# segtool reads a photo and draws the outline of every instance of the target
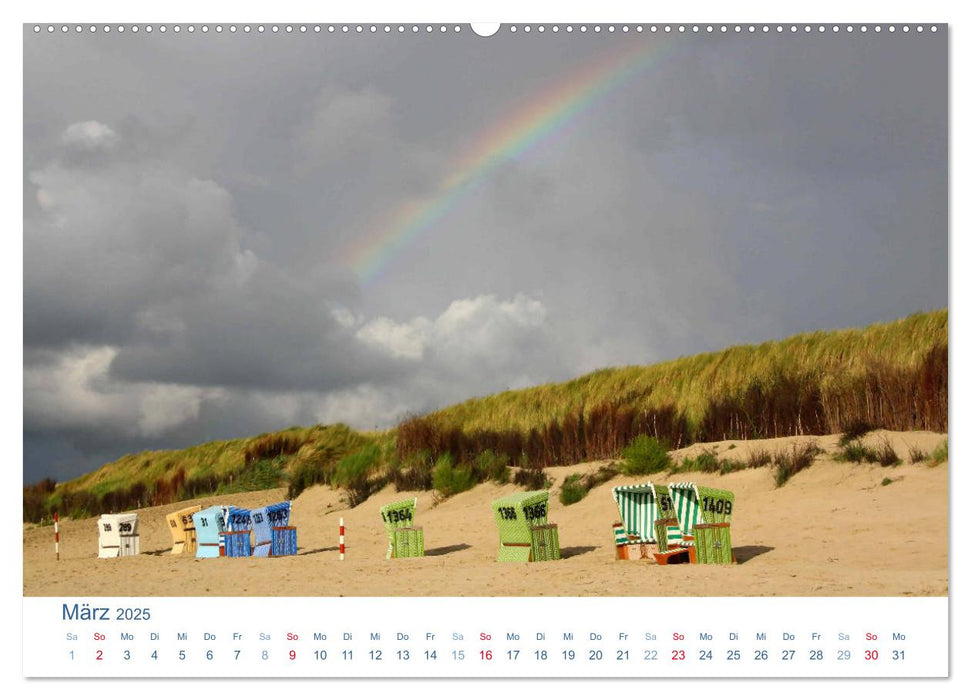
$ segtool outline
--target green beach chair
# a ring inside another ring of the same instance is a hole
[[[730,491],[700,486],[693,482],[670,483],[669,490],[682,535],[687,538],[694,537],[696,524],[731,523],[734,507],[734,494]]]
[[[525,562],[534,561],[555,560],[560,558],[559,543],[555,525],[548,525],[549,495],[548,491],[534,491],[516,494],[493,501],[492,507],[498,530],[500,542],[497,561],[518,561]]]
[[[676,518],[674,506],[667,487],[648,482],[641,484],[613,487],[612,494],[617,505],[628,543],[654,543],[659,541],[656,533],[655,522],[659,520],[667,520]]]
[[[396,549],[396,541],[395,534],[396,530],[406,528],[414,528],[415,513],[417,505],[417,497],[389,503],[380,509],[380,514],[385,526],[389,541],[386,559],[396,558],[400,555]],[[410,539],[407,547],[403,547],[400,556],[409,556],[412,552]],[[424,552],[424,544],[422,536],[421,549],[421,556]]]

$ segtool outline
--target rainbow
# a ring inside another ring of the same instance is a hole
[[[622,50],[614,52],[571,73],[510,116],[497,122],[474,141],[472,147],[452,163],[447,175],[429,197],[408,199],[371,228],[369,233],[356,240],[345,251],[341,261],[356,273],[362,285],[366,286],[376,280],[392,261],[450,211],[504,162],[521,157],[531,149],[562,131],[564,127],[610,92],[650,66],[668,44],[654,39],[647,47],[641,39]]]

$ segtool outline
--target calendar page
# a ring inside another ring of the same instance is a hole
[[[187,21],[161,10],[146,21],[108,21],[82,10],[23,22],[23,326],[22,675],[29,679],[261,678],[286,683],[304,679],[936,679],[949,677],[949,35],[947,21],[650,21],[645,10],[599,21],[442,21],[389,13],[383,21],[238,15]]]

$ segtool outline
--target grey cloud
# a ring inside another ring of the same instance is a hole
[[[78,473],[129,450],[178,446],[303,423],[344,420],[361,427],[388,425],[405,414],[514,386],[562,379],[605,365],[641,363],[813,329],[872,323],[947,304],[947,35],[678,36],[549,34],[374,36],[33,36],[24,36],[24,266],[25,478]],[[600,97],[542,141],[504,161],[432,226],[418,229],[376,280],[362,286],[346,264],[347,251],[369,235],[389,234],[389,217],[406,199],[435,197],[466,151],[514,128],[509,116],[619,46],[640,42],[656,50],[645,69]]]

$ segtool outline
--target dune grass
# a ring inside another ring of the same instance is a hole
[[[393,453],[394,432],[361,433],[339,424],[329,426],[297,427],[247,438],[211,442],[179,450],[160,450],[127,455],[79,478],[55,485],[49,479],[24,488],[24,521],[39,521],[57,510],[64,516],[79,517],[170,503],[195,497],[288,486],[291,498],[314,483],[332,483],[336,468],[341,459],[368,445],[379,445],[383,455]]]
[[[518,457],[524,454],[533,465],[550,466],[615,456],[639,434],[651,435],[675,449],[694,442],[848,432],[848,440],[875,427],[897,430],[947,430],[947,313],[945,309],[863,328],[800,334],[784,340],[736,347],[648,366],[600,370],[565,383],[545,385],[473,399],[402,423],[398,428],[397,450],[402,457],[422,448],[438,454],[448,451],[460,460],[488,447]]]
[[[935,447],[929,458],[929,462],[930,466],[937,466],[948,460],[948,442],[946,439]]]
[[[666,450],[696,442],[845,432],[848,445],[872,429],[947,431],[948,351],[948,310],[943,309],[865,328],[805,333],[783,340],[736,347],[650,365],[599,370],[573,380],[472,399],[423,416],[411,417],[389,432],[363,433],[342,425],[294,427],[253,437],[211,442],[180,450],[145,452],[125,456],[75,480],[58,485],[47,479],[24,488],[24,520],[37,522],[55,510],[77,517],[172,502],[204,495],[286,485],[291,499],[315,483],[343,487],[354,501],[390,482],[400,490],[434,489],[436,474],[443,493],[457,493],[468,484],[511,481],[527,489],[548,488],[545,467],[619,456],[627,447],[634,451],[625,456],[625,473],[644,474],[672,468]],[[769,456],[766,452],[746,461],[698,457],[697,469],[725,473],[774,461],[781,484],[812,461],[807,454]],[[946,441],[928,457],[930,465],[947,461]],[[449,469],[438,463],[445,454],[452,461]],[[348,462],[341,461],[363,451],[367,455]]]
[[[578,410],[618,400],[639,409],[657,409],[674,404],[695,427],[703,421],[712,401],[732,396],[755,381],[771,381],[780,372],[811,372],[825,388],[837,389],[846,378],[863,376],[876,363],[884,363],[890,367],[917,369],[935,347],[947,344],[948,311],[944,309],[927,313],[920,313],[889,323],[872,325],[865,328],[815,332],[796,335],[784,340],[732,347],[718,352],[701,354],[651,365],[600,370],[567,382],[505,392],[460,403],[431,414],[436,421],[468,431],[509,429],[523,431],[557,421]]]

